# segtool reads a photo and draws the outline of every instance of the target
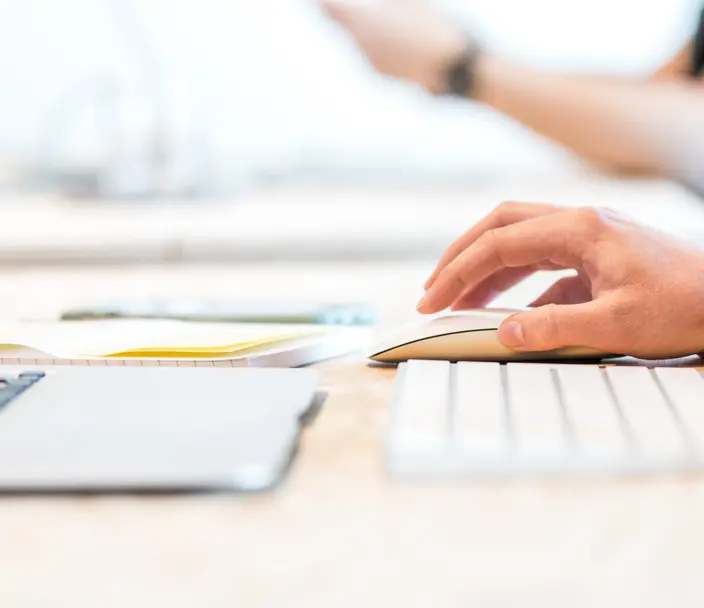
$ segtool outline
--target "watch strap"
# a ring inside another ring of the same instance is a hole
[[[475,65],[480,54],[480,48],[473,44],[468,44],[464,51],[453,60],[447,67],[444,72],[444,94],[456,97],[472,97],[475,86]]]

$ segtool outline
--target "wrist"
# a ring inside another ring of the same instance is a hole
[[[437,80],[434,94],[468,98],[474,101],[491,105],[497,91],[499,92],[514,79],[520,80],[520,70],[517,66],[490,53],[475,45],[467,45],[464,50],[456,54],[452,61],[447,62]]]
[[[512,79],[511,73],[516,69],[510,63],[495,56],[487,54],[481,54],[475,62],[474,69],[474,82],[473,99],[478,102],[491,105],[497,91],[501,91],[502,84]]]
[[[466,98],[473,98],[476,85],[476,69],[484,54],[481,48],[472,42],[468,42],[442,65],[437,76],[435,86],[431,92],[437,95],[445,95]]]

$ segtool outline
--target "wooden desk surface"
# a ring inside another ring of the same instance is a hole
[[[329,399],[314,425],[305,432],[299,456],[287,481],[274,493],[266,496],[33,498],[0,499],[0,606],[7,607],[280,607],[383,606],[492,607],[535,606],[540,608],[701,606],[704,599],[701,575],[704,564],[704,478],[666,477],[633,480],[404,485],[390,480],[384,474],[381,441],[395,371],[368,367],[359,356],[320,364]],[[428,266],[396,265],[373,266],[202,267],[0,270],[0,314],[39,318],[55,315],[62,307],[108,297],[147,295],[233,296],[242,292],[262,296],[291,293],[313,297],[368,298],[380,304],[385,325],[409,319]]]

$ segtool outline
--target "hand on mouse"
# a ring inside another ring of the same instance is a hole
[[[374,68],[383,74],[415,82],[431,93],[439,93],[442,87],[442,70],[465,50],[467,42],[463,33],[448,20],[443,18],[423,0],[378,0],[374,1],[330,0],[319,0],[329,15],[348,30]]]
[[[504,203],[463,235],[449,248],[426,283],[426,292],[417,309],[423,313],[434,313],[448,308],[478,308],[486,305],[499,294],[538,270],[574,269],[577,274],[560,280],[533,303],[535,309],[510,316],[499,328],[499,341],[513,350],[540,351],[569,346],[590,347],[601,351],[647,358],[675,357],[704,351],[704,251],[637,224],[610,211],[591,208],[563,208],[551,205],[520,203]]]

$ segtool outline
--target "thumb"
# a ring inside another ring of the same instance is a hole
[[[545,351],[570,346],[583,346],[588,347],[594,345],[596,329],[601,325],[598,320],[598,305],[594,300],[586,303],[571,305],[560,305],[550,304],[513,315],[505,320],[500,326],[498,334],[499,341],[506,347],[522,351]]]

